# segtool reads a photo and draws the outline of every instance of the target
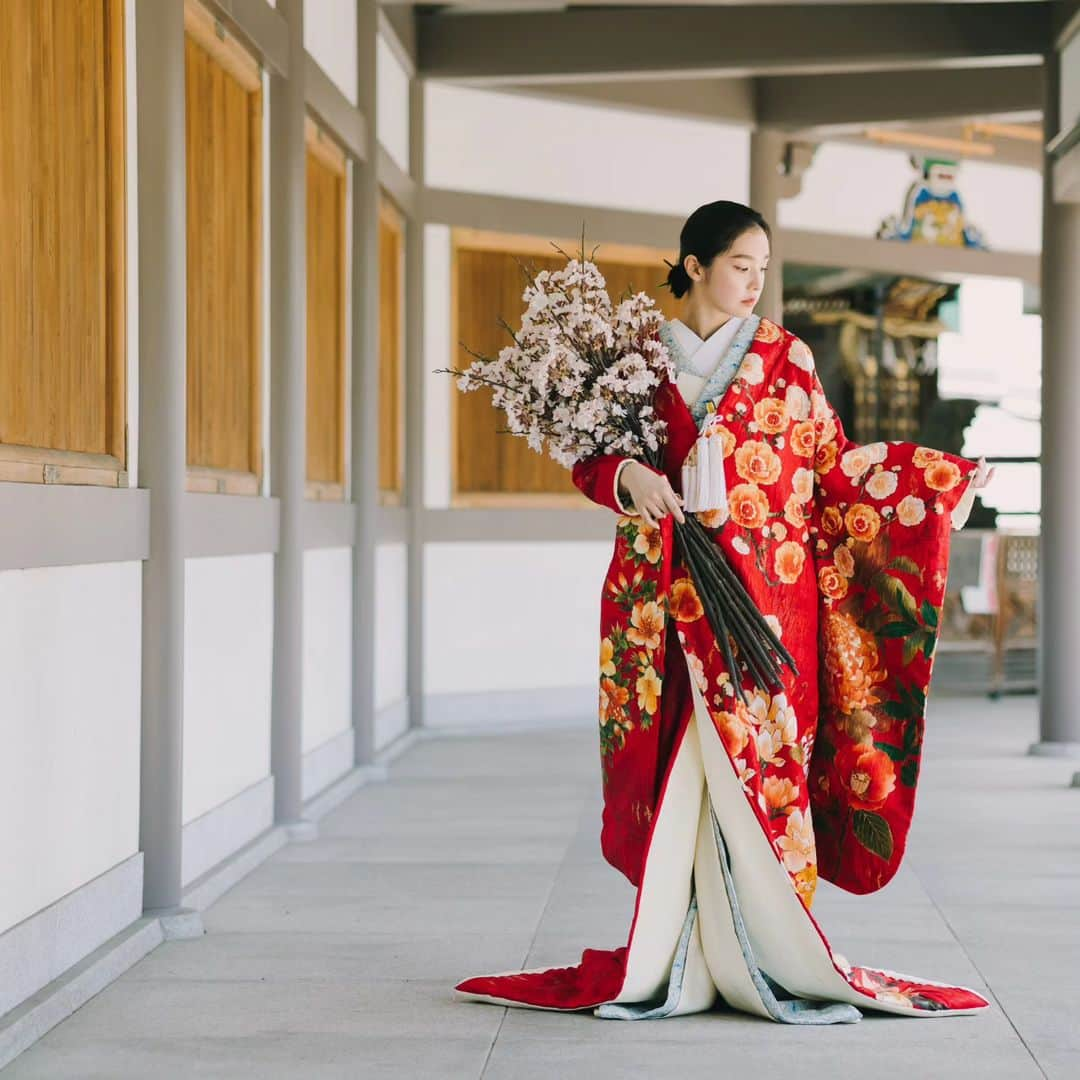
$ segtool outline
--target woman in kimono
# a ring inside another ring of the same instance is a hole
[[[658,1018],[704,1011],[721,1004],[782,1023],[856,1022],[865,1008],[909,1017],[973,1013],[989,1005],[975,990],[852,963],[832,948],[810,910],[819,876],[855,894],[881,889],[899,867],[914,806],[926,701],[945,585],[950,531],[965,521],[975,491],[990,478],[984,464],[907,442],[850,443],[822,390],[810,349],[797,336],[752,311],[761,294],[770,248],[770,226],[751,208],[722,200],[698,208],[681,229],[679,260],[667,280],[676,297],[688,296],[684,315],[660,328],[678,375],[655,392],[654,407],[668,425],[662,470],[618,455],[597,455],[574,466],[573,481],[589,498],[618,514],[614,552],[601,594],[599,709],[604,809],[601,836],[603,855],[639,890],[626,946],[611,950],[585,949],[578,965],[468,978],[455,989],[469,999],[558,1010],[591,1009],[602,1018]],[[673,540],[673,520],[696,512],[799,668],[782,670],[782,690],[756,685],[748,668],[730,671]]]

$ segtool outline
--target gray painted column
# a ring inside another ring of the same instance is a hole
[[[417,74],[410,80],[409,103],[409,171],[416,185],[415,215],[406,224],[405,289],[406,328],[405,333],[405,482],[409,519],[407,629],[407,688],[410,728],[419,728],[424,726],[423,637],[424,609],[424,551],[421,527],[423,508],[425,367],[424,358],[424,125],[424,83]]]
[[[358,106],[365,120],[365,161],[356,163],[352,219],[352,343],[351,440],[350,451],[352,498],[356,508],[357,524],[353,560],[353,669],[352,702],[356,765],[369,765],[374,758],[375,590],[375,558],[378,522],[379,450],[379,257],[376,110],[376,53],[378,12],[376,0],[357,0]]]
[[[1069,584],[1075,577],[1075,537],[1080,529],[1080,503],[1076,498],[1076,474],[1080,464],[1080,427],[1075,420],[1080,411],[1080,308],[1075,301],[1080,294],[1080,205],[1053,201],[1052,160],[1044,159],[1042,257],[1042,443],[1039,678],[1040,688],[1040,740],[1030,748],[1033,754],[1080,757],[1080,688],[1075,677],[1080,651],[1080,607]],[[1058,54],[1051,49],[1045,63],[1044,134],[1047,141],[1058,133],[1060,122]]]
[[[149,557],[143,562],[142,595],[140,848],[144,858],[144,909],[160,917],[168,937],[197,936],[203,932],[199,915],[182,909],[182,745],[184,702],[184,601],[183,505],[186,471],[186,304],[185,52],[183,0],[137,5],[135,38],[138,151],[139,456],[138,485],[150,491]]]
[[[270,292],[270,491],[280,502],[279,546],[274,561],[274,600],[271,753],[271,769],[274,779],[275,821],[297,839],[314,833],[313,823],[302,823],[303,621],[303,522],[306,470],[306,179],[303,0],[279,0],[277,8],[286,21],[289,41],[289,78],[270,74],[269,150]]]
[[[765,277],[764,292],[754,312],[782,325],[783,307],[783,266],[778,211],[782,181],[780,170],[787,139],[781,132],[770,129],[757,129],[751,132],[750,163],[749,205],[763,215],[768,222],[772,232],[770,261]]]

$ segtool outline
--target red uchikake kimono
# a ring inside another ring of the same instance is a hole
[[[670,514],[655,529],[621,510],[614,486],[620,456],[601,455],[575,465],[573,481],[590,499],[620,514],[601,604],[599,716],[604,804],[601,840],[603,855],[639,889],[627,945],[613,950],[585,949],[579,965],[469,978],[455,988],[465,998],[559,1010],[590,1009],[605,1018],[656,1018],[708,1010],[718,1003],[783,1023],[836,1023],[861,1019],[858,1007],[911,1016],[974,1013],[989,1003],[974,990],[852,964],[832,948],[810,910],[819,876],[852,893],[868,893],[886,886],[901,862],[915,802],[927,696],[946,580],[951,515],[977,466],[968,459],[907,443],[852,444],[823,393],[809,348],[796,336],[763,317],[735,376],[698,425],[674,383],[665,380],[654,401],[668,428],[663,470],[678,493],[681,465],[700,433],[723,440],[728,507],[699,514],[797,662],[799,677],[784,668],[784,690],[773,694],[744,677],[751,705],[739,700],[695,588],[674,549]]]

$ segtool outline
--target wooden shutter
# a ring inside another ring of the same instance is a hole
[[[403,396],[404,216],[384,192],[380,199],[379,228],[380,295],[379,350],[379,404],[380,408],[379,471],[380,500],[385,504],[400,503],[403,487]]]
[[[126,486],[125,391],[125,271],[124,0],[4,0],[0,5],[0,480]]]
[[[343,499],[345,490],[346,324],[346,168],[344,152],[309,118],[307,125],[307,398],[306,410],[307,454],[307,496],[318,499]]]
[[[453,504],[461,506],[490,505],[583,505],[583,497],[573,484],[568,471],[548,457],[531,450],[524,438],[507,433],[505,413],[492,407],[490,390],[460,392],[452,376],[443,376],[452,379]],[[452,318],[453,366],[463,370],[473,359],[457,342],[464,342],[477,353],[493,357],[512,340],[498,322],[500,317],[517,331],[525,305],[521,297],[527,283],[514,257],[538,270],[564,268],[567,260],[552,248],[549,239],[461,229],[452,230]],[[647,292],[668,319],[677,315],[680,305],[667,288],[658,286],[668,275],[663,259],[676,260],[676,251],[604,243],[599,246],[595,260],[614,303],[625,290]],[[579,251],[581,241],[554,239],[570,256]],[[587,241],[586,256],[594,245]]]
[[[187,453],[189,490],[255,494],[262,472],[262,119],[262,81],[258,63],[201,7],[190,0],[185,6],[186,46],[187,201]]]

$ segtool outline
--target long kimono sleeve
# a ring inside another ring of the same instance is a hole
[[[572,469],[572,481],[589,499],[622,515],[636,515],[637,511],[631,506],[626,506],[620,498],[618,488],[622,471],[634,458],[612,454],[610,455],[598,455],[576,462]]]
[[[924,730],[924,718],[946,581],[953,511],[967,516],[962,501],[978,465],[968,459],[908,442],[853,443],[846,436],[809,360],[809,398],[814,430],[814,492],[810,536],[819,593],[819,723],[808,776],[820,875],[850,892],[865,893],[881,888],[895,873],[902,859],[914,806]]]

